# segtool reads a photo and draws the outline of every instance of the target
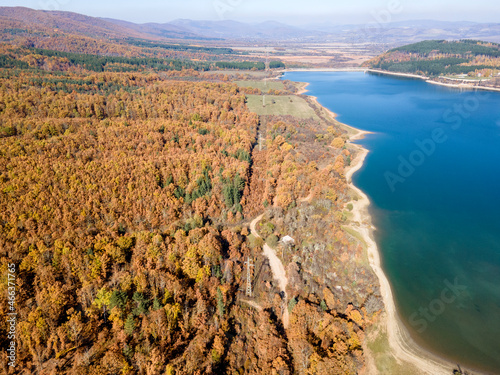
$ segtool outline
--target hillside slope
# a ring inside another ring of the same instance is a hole
[[[100,38],[146,37],[147,34],[97,18],[71,12],[34,10],[29,8],[21,7],[0,7],[0,22],[3,27],[4,34],[8,28],[17,29],[17,35],[23,31],[27,32],[31,30],[44,31],[50,34],[56,32],[63,32],[71,34],[80,34],[93,37]]]
[[[494,77],[498,76],[500,65],[500,44],[471,40],[449,41],[439,40],[430,40],[395,48],[365,63],[366,67],[392,72],[416,74],[433,77],[444,75],[447,76]]]

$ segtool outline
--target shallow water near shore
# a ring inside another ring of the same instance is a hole
[[[372,202],[371,210],[384,270],[391,284],[400,316],[415,340],[424,347],[455,362],[494,374],[500,373],[500,93],[483,91],[465,91],[428,84],[421,80],[382,76],[353,72],[291,72],[284,75],[284,79],[309,83],[307,94],[317,97],[319,103],[338,114],[338,120],[354,127],[375,133],[358,142],[370,151],[361,170],[354,175],[353,182],[366,193]]]

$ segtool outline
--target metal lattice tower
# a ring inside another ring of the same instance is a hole
[[[247,266],[247,279],[246,292],[246,296],[251,297],[252,297],[252,291],[251,272],[251,267],[254,267],[250,258],[251,257],[248,257],[246,262],[245,263]]]

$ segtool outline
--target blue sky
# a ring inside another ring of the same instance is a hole
[[[239,0],[133,0],[0,0],[0,6],[24,6],[36,9],[43,9],[71,11],[93,16],[115,18],[141,23],[146,22],[166,22],[179,18],[218,20],[229,19],[251,22],[275,20],[297,25],[317,22],[354,23],[367,23],[381,18],[385,20],[389,17],[391,21],[415,19],[428,19],[454,21],[500,22],[500,6],[498,0],[421,0],[417,1],[403,0]]]

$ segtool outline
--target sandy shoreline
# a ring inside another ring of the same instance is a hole
[[[364,131],[339,122],[340,125],[348,129],[350,135],[348,143],[358,151],[349,169],[344,174],[349,187],[356,192],[359,199],[353,202],[352,217],[350,227],[361,235],[367,246],[367,253],[370,265],[379,280],[380,289],[386,312],[382,315],[381,324],[386,327],[390,349],[390,353],[398,363],[408,363],[416,367],[422,374],[435,375],[451,375],[456,367],[456,364],[421,347],[412,339],[408,331],[399,317],[395,304],[390,284],[381,266],[380,253],[373,234],[375,229],[368,208],[371,204],[366,194],[352,183],[352,175],[361,168],[369,151],[361,146],[350,142],[364,138],[364,136],[373,132]],[[367,368],[368,374],[376,374],[380,373],[375,367],[371,352],[367,356],[369,364]],[[320,104],[315,96],[309,95],[313,102],[335,119],[337,115]],[[298,93],[299,95],[307,92],[307,82]],[[482,373],[476,370],[472,370],[477,375]],[[430,84],[435,82],[427,80]],[[418,77],[424,79],[427,77]],[[464,370],[470,370],[463,367]]]
[[[396,76],[403,77],[419,79],[423,80],[428,83],[431,84],[453,88],[469,90],[480,90],[493,91],[500,92],[500,88],[489,87],[485,86],[476,86],[471,84],[463,83],[447,83],[433,80],[429,77],[424,76],[415,74],[411,74],[392,72],[385,71],[373,69],[367,69],[366,71],[368,72],[386,75]]]
[[[311,95],[307,95],[313,102],[316,105],[320,108],[321,108],[326,112],[334,119],[337,117],[337,114],[336,114],[320,104],[317,97]],[[303,87],[295,94],[298,95],[302,95],[309,91],[307,89],[307,88],[309,85],[309,83],[305,82]]]
[[[337,114],[331,111],[325,107],[321,105],[318,101],[318,98],[314,96],[310,95],[307,96],[313,101],[314,105],[315,104],[320,108],[321,108],[326,112],[334,119],[336,119],[337,115]]]
[[[374,69],[362,68],[308,68],[304,69],[289,69],[278,72],[282,74],[289,72],[365,72],[393,76],[420,79],[430,84],[438,85],[453,88],[469,90],[482,90],[500,92],[500,88],[489,87],[485,86],[477,86],[465,83],[447,83],[433,80],[429,77],[415,74],[392,72]],[[304,89],[299,91],[297,95],[303,94],[307,91],[304,86]]]
[[[360,146],[351,143],[352,146],[358,149],[358,154],[345,174],[349,187],[357,193],[359,199],[353,202],[353,217],[351,221],[358,224],[350,226],[361,235],[367,246],[367,252],[370,264],[379,281],[381,293],[386,311],[382,324],[386,326],[391,353],[398,361],[409,362],[418,368],[423,374],[434,375],[450,375],[455,367],[453,363],[447,361],[419,347],[411,338],[407,330],[399,319],[389,282],[381,267],[380,256],[377,244],[374,240],[372,220],[368,209],[370,202],[366,194],[352,183],[352,175],[362,167],[368,150]],[[346,124],[342,124],[352,131],[349,141],[360,139],[371,132],[360,130]],[[335,119],[336,114],[319,104],[316,97],[310,96],[315,103],[321,107]],[[369,371],[378,373],[373,363]],[[300,93],[307,92],[306,85]]]
[[[372,73],[387,75],[403,77],[411,78],[415,78],[425,80],[429,80],[429,77],[424,76],[415,74],[404,73],[392,72],[374,69],[368,69],[365,71]]]
[[[360,146],[352,145],[359,149],[358,155],[354,160],[351,167],[345,174],[349,187],[355,191],[359,198],[358,200],[353,202],[353,215],[352,222],[359,225],[350,226],[361,235],[367,246],[367,251],[370,265],[379,280],[380,290],[383,300],[385,308],[385,318],[382,324],[386,326],[391,353],[398,361],[408,362],[414,365],[423,373],[431,375],[450,375],[455,367],[453,363],[448,362],[421,348],[414,342],[398,316],[391,288],[388,280],[381,267],[380,256],[377,244],[374,240],[373,232],[375,228],[373,227],[368,209],[370,202],[365,193],[355,186],[352,182],[352,175],[361,168],[368,151]],[[366,132],[360,131],[353,139]]]
[[[431,80],[426,80],[426,82],[432,84],[437,85],[454,88],[470,90],[478,90],[493,91],[500,92],[500,88],[496,88],[483,86],[476,86],[469,84],[462,84],[464,83],[459,84],[447,83]]]
[[[309,83],[305,82],[303,87],[295,94],[297,95],[301,95],[307,92],[308,91],[307,89],[307,85],[308,87]]]
[[[318,98],[314,96],[310,95],[307,95],[318,107],[323,109],[326,112],[335,120],[337,116],[338,115],[333,112],[327,108],[323,106],[318,102]],[[302,95],[308,92],[307,86],[308,88],[309,84],[310,83],[304,82],[304,86],[295,94],[298,95]],[[351,128],[357,132],[361,131],[360,130],[350,127]],[[369,132],[364,132],[367,133]]]
[[[342,123],[337,121],[337,123],[343,127],[348,128],[350,133],[349,141],[352,141],[362,139],[365,135],[369,134],[373,134],[373,132],[364,131]],[[323,106],[318,102],[317,96],[307,95],[313,102],[317,106],[325,111],[332,119],[336,120],[337,114],[333,112],[327,108]],[[306,82],[304,86],[301,89],[296,95],[300,95],[304,94],[308,92],[307,87],[310,84]]]

